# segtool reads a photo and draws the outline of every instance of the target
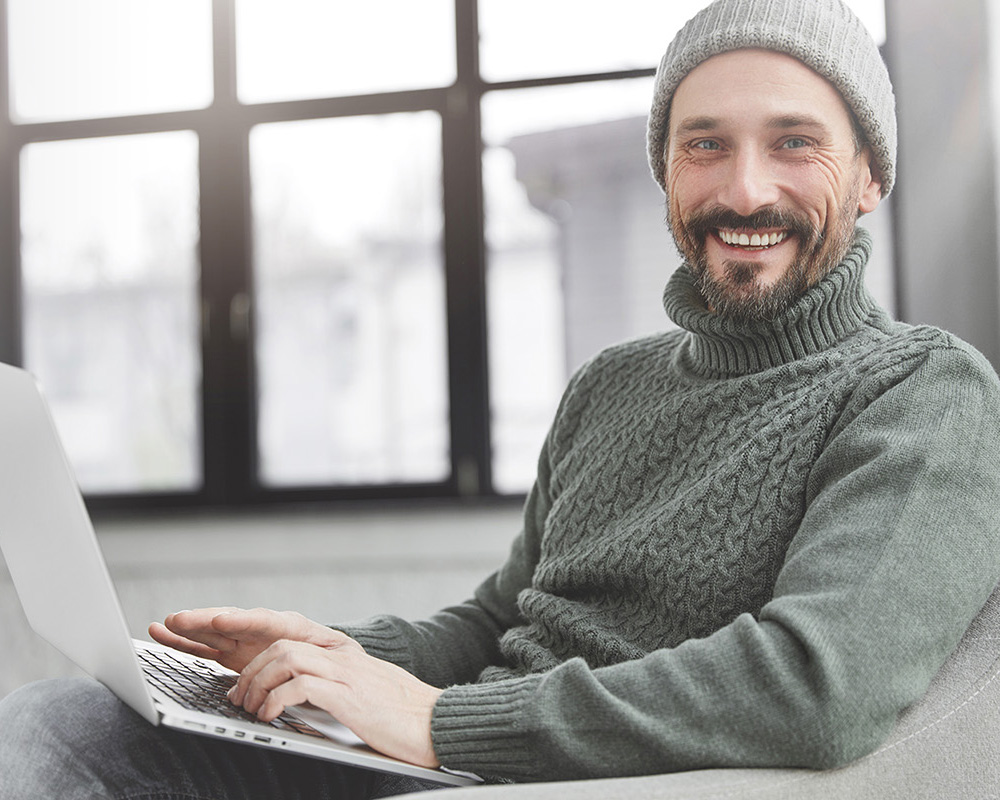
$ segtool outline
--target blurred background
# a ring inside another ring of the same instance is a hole
[[[42,382],[135,632],[174,608],[219,603],[292,607],[327,621],[387,610],[413,617],[465,597],[506,552],[543,438],[569,374],[604,346],[670,327],[659,298],[678,261],[645,156],[645,123],[655,66],[675,31],[707,1],[625,0],[591,4],[550,0],[0,0],[0,360],[28,367]],[[875,297],[901,320],[940,325],[964,337],[1000,365],[996,121],[1000,116],[1000,0],[848,0],[882,49],[896,87],[900,126],[899,179],[892,197],[864,221],[877,243],[866,279]],[[0,696],[30,678],[73,670],[28,631],[7,574],[0,566],[0,630],[20,655],[0,665]]]

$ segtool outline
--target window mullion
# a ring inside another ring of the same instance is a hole
[[[21,298],[19,272],[18,197],[17,166],[19,147],[14,138],[10,116],[9,85],[5,77],[0,82],[0,186],[3,192],[0,196],[0,361],[17,364],[21,363]],[[0,0],[0,76],[10,75],[7,27],[7,4],[5,0]]]
[[[469,0],[456,0],[457,82],[449,91],[443,123],[445,233],[445,265],[447,280],[447,299],[453,479],[456,491],[462,495],[492,494],[491,481],[486,325],[485,270],[480,123],[480,101],[483,87],[478,74],[477,27],[476,3]]]
[[[254,489],[256,442],[253,412],[252,338],[248,311],[251,294],[249,224],[248,131],[240,116],[236,97],[234,0],[213,0],[214,83],[215,97],[209,123],[200,127],[200,188],[203,393],[203,433],[205,496],[210,504],[237,504],[245,502]]]

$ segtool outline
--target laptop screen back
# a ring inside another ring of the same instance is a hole
[[[83,500],[50,413],[34,378],[23,370],[0,363],[0,546],[31,628],[94,677],[104,683],[155,725],[158,717],[140,671],[122,610],[102,557]]]

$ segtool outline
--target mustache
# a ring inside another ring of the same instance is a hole
[[[815,247],[822,243],[823,235],[807,218],[794,212],[774,207],[761,209],[749,215],[741,215],[729,208],[718,206],[695,213],[683,222],[688,235],[696,241],[703,241],[708,234],[720,229],[746,229],[783,228],[798,236],[803,246],[810,244]]]

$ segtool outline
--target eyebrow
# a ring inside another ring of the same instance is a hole
[[[713,130],[718,127],[720,123],[718,119],[708,116],[698,116],[700,117],[687,118],[678,125],[677,134],[686,134],[696,132],[701,132]]]
[[[817,118],[809,115],[796,115],[784,115],[773,119],[768,122],[769,128],[782,130],[801,127],[819,129],[826,132],[828,129],[827,125]]]
[[[767,122],[767,128],[782,130],[797,128],[813,128],[828,131],[827,125],[818,118],[803,114],[790,114],[776,117]],[[715,130],[722,125],[721,120],[715,117],[707,116],[698,116],[685,119],[678,124],[677,134],[682,135]]]

